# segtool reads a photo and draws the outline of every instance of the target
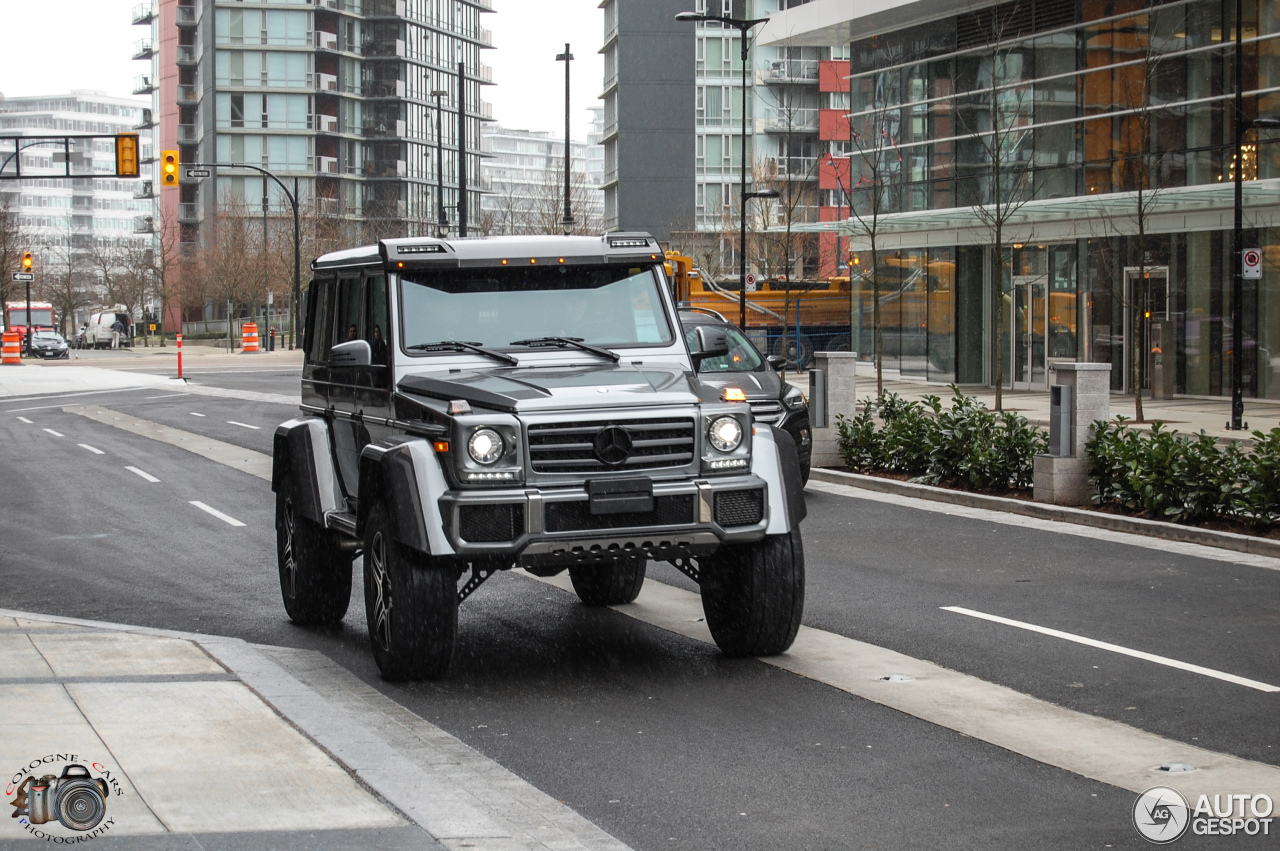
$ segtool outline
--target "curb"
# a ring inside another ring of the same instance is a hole
[[[841,485],[877,492],[916,498],[962,506],[1017,514],[1038,519],[1062,522],[1178,542],[1209,546],[1265,557],[1280,558],[1280,542],[1236,533],[1209,530],[1158,521],[1107,514],[1075,508],[972,493],[815,467],[811,472],[811,480]]]

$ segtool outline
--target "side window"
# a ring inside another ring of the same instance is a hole
[[[324,363],[328,361],[332,326],[332,302],[333,280],[318,279],[313,281],[308,290],[307,300],[309,308],[307,323],[306,339],[308,343],[308,360],[312,362]]]
[[[367,302],[365,312],[365,325],[363,338],[370,342],[371,348],[371,361],[373,365],[387,365],[389,361],[388,334],[389,330],[388,322],[387,285],[385,275],[376,275],[366,278],[366,290]]]
[[[360,332],[361,324],[361,291],[359,278],[341,278],[338,282],[335,326],[336,332],[335,344],[363,338]]]

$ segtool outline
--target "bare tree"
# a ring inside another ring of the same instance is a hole
[[[72,231],[66,230],[45,237],[39,250],[39,271],[36,277],[38,287],[33,286],[33,292],[53,305],[57,321],[65,330],[69,322],[73,324],[76,311],[101,301],[101,295],[93,285],[93,273],[84,253],[76,247]]]
[[[5,191],[0,193],[0,311],[7,301],[13,300],[17,287],[12,281],[12,274],[20,271],[22,252],[31,249],[30,237],[23,225],[17,206],[18,193]]]
[[[1032,84],[1023,78],[1025,52],[1030,49],[1009,41],[1014,22],[1021,13],[1021,2],[970,13],[978,26],[988,32],[988,45],[978,65],[977,76],[970,91],[958,96],[958,118],[978,154],[978,190],[972,204],[975,216],[988,233],[992,256],[992,313],[990,320],[995,330],[995,411],[1002,411],[1003,396],[1006,301],[1003,284],[1006,262],[1005,244],[1012,220],[1031,196],[1029,163],[1034,101]]]

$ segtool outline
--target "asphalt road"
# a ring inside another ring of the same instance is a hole
[[[1132,794],[1029,759],[752,660],[726,660],[713,647],[636,621],[620,612],[585,609],[570,594],[516,575],[491,579],[461,609],[461,642],[453,676],[446,682],[394,685],[381,683],[369,653],[359,581],[342,627],[311,630],[290,625],[280,604],[274,552],[273,499],[268,483],[170,446],[62,411],[62,404],[92,404],[269,454],[273,427],[297,411],[283,404],[156,391],[0,402],[0,476],[7,507],[0,515],[0,607],[239,637],[254,642],[319,650],[396,700],[558,798],[635,848],[1145,848],[1130,822]],[[809,571],[805,624],[916,656],[1060,705],[1222,752],[1280,765],[1277,695],[940,609],[958,605],[1280,685],[1280,572],[811,491],[804,533]],[[296,394],[296,376],[288,370],[233,366],[192,375],[195,384],[271,393]],[[651,564],[650,579],[692,588],[673,568]],[[1186,836],[1185,847],[1264,847],[1242,837],[1203,846]],[[236,527],[193,505],[197,500],[245,525]]]

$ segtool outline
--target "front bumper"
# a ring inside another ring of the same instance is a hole
[[[768,483],[752,474],[653,483],[654,511],[646,513],[592,515],[587,491],[582,486],[541,490],[533,488],[448,492],[438,500],[445,533],[457,554],[466,558],[491,557],[513,560],[523,565],[560,564],[614,559],[619,555],[634,554],[660,560],[711,554],[722,544],[754,541],[764,537],[768,522]]]

